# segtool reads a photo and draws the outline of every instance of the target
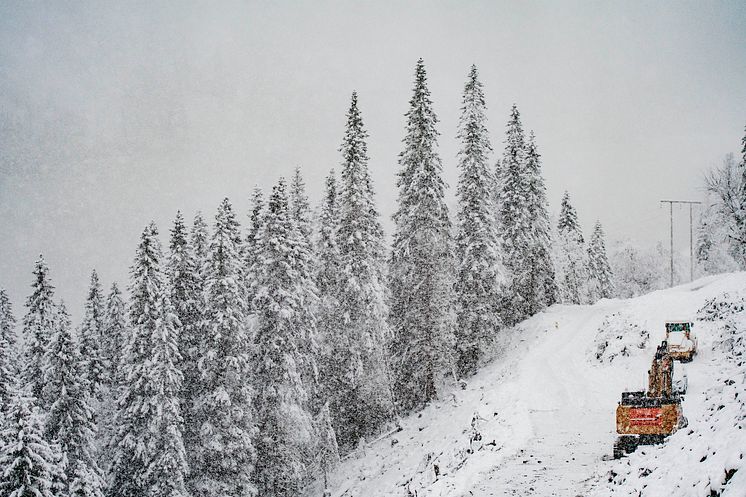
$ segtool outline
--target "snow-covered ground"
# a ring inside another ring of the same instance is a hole
[[[710,495],[710,488],[719,492],[726,479],[730,480],[722,495],[746,497],[746,470],[726,478],[725,469],[741,467],[746,444],[742,427],[744,394],[737,398],[738,384],[728,385],[722,375],[742,373],[744,365],[732,360],[722,342],[728,338],[721,321],[695,321],[694,334],[699,338],[700,353],[692,364],[676,365],[678,377],[686,373],[689,388],[683,406],[691,425],[677,433],[662,446],[641,448],[631,457],[618,461],[608,460],[615,437],[615,409],[623,389],[644,390],[648,371],[655,347],[663,340],[665,320],[694,320],[706,301],[727,292],[734,296],[746,287],[746,272],[701,279],[692,283],[627,300],[605,300],[591,306],[555,306],[502,334],[495,344],[495,358],[462,388],[455,385],[421,412],[401,420],[402,431],[374,442],[345,459],[331,477],[332,496],[504,496],[649,495]],[[706,470],[698,470],[701,451],[715,451]],[[308,488],[308,496],[322,494],[318,486]],[[726,408],[713,407],[725,402]]]

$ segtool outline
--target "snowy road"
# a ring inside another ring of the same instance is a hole
[[[608,449],[604,442],[609,439],[613,423],[609,414],[611,405],[596,400],[606,391],[604,377],[588,373],[583,355],[577,352],[587,350],[589,341],[587,330],[596,330],[610,310],[608,306],[580,307],[572,314],[557,315],[556,327],[550,328],[545,339],[540,341],[523,360],[517,375],[519,379],[521,400],[526,406],[533,433],[525,446],[502,464],[492,469],[483,481],[470,491],[476,496],[528,495],[574,496],[595,471],[596,464]]]
[[[626,389],[645,389],[647,369],[655,347],[663,339],[665,319],[693,319],[705,299],[717,295],[734,282],[732,278],[708,278],[700,283],[657,292],[636,299],[605,301],[592,306],[555,306],[523,323],[513,336],[499,342],[497,358],[470,381],[465,391],[455,388],[422,412],[402,420],[403,431],[368,448],[366,453],[351,456],[333,475],[333,496],[566,496],[587,495],[607,466],[602,457],[610,453],[614,439],[614,412],[621,392]],[[628,316],[641,328],[650,331],[650,338],[644,350],[635,347],[609,364],[596,361],[594,355],[599,328],[613,312]],[[698,377],[698,366],[688,364],[691,386],[708,379]],[[307,495],[321,495],[317,488],[310,488]],[[482,441],[470,441],[478,431]]]

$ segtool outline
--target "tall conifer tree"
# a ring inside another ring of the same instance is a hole
[[[33,405],[33,399],[19,389],[14,388],[7,411],[6,422],[0,433],[0,440],[5,441],[0,451],[0,495],[11,497],[66,497],[66,493],[60,483],[64,481],[63,467],[58,447],[50,443],[43,437],[41,420]]]
[[[13,313],[12,305],[5,289],[0,289],[0,337],[3,337],[11,346],[15,346],[16,341],[16,319]]]
[[[311,237],[312,233],[310,204],[307,196],[305,183],[301,173],[300,167],[296,167],[290,185],[289,202],[291,217],[292,221],[297,227],[308,247],[312,247],[312,242]]]
[[[115,417],[117,410],[117,401],[125,385],[124,364],[123,358],[125,346],[129,337],[127,322],[126,306],[121,292],[116,282],[114,282],[106,299],[106,309],[104,323],[104,340],[101,348],[104,354],[106,364],[109,368],[106,375],[108,381],[102,403],[98,407],[97,418],[97,435],[100,442],[101,451],[99,459],[102,471],[107,474],[116,449],[113,445],[116,441]]]
[[[259,187],[255,187],[252,193],[251,203],[252,207],[249,223],[244,252],[245,260],[247,304],[251,312],[255,311],[253,302],[256,290],[256,275],[253,268],[258,258],[258,251],[259,235],[263,225],[265,206],[264,196],[262,191]]]
[[[80,329],[80,353],[85,365],[81,371],[84,376],[89,391],[89,395],[100,400],[102,396],[101,387],[109,383],[107,376],[110,368],[106,361],[106,355],[103,349],[105,342],[104,327],[105,309],[102,291],[97,272],[93,270],[91,274],[89,288],[85,303],[83,323]]]
[[[74,343],[70,328],[70,319],[63,302],[59,307],[59,315],[56,329],[51,338],[44,362],[45,396],[54,400],[46,417],[44,432],[46,439],[55,441],[59,446],[66,462],[65,472],[69,496],[102,497],[105,483],[103,479],[94,454],[94,439],[95,431],[94,412],[89,402],[91,390],[86,372],[90,370],[90,362],[82,360],[78,346]]]
[[[184,421],[181,414],[181,401],[183,376],[178,366],[181,362],[178,339],[180,324],[169,298],[167,288],[162,288],[157,302],[160,316],[153,333],[151,355],[148,364],[150,369],[147,373],[151,392],[155,392],[155,399],[152,399],[148,428],[150,437],[147,471],[144,478],[147,483],[147,495],[167,497],[186,497],[191,496],[186,487],[188,467],[183,439]]]
[[[169,283],[171,301],[182,328],[182,335],[185,339],[190,338],[196,333],[194,328],[198,326],[202,319],[199,310],[198,302],[200,290],[198,284],[197,276],[199,269],[189,242],[187,229],[181,212],[177,212],[170,234],[169,253],[166,271]]]
[[[527,201],[531,226],[532,244],[528,248],[529,276],[528,280],[529,290],[528,296],[529,300],[527,309],[528,315],[532,315],[553,304],[558,301],[558,288],[556,283],[554,266],[551,256],[552,247],[551,242],[551,229],[549,217],[545,183],[541,172],[541,162],[536,143],[535,134],[531,131],[526,146],[526,171],[528,176],[527,187]]]
[[[230,202],[224,198],[218,209],[203,274],[205,302],[204,341],[199,358],[199,384],[192,423],[196,423],[198,438],[190,458],[191,469],[189,483],[191,494],[196,497],[228,496],[241,497],[253,495],[256,490],[251,479],[256,454],[251,440],[255,427],[251,404],[250,333],[247,327],[247,304],[244,300],[246,294],[239,225]]]
[[[390,265],[391,303],[391,320],[394,336],[392,348],[396,363],[396,395],[398,403],[407,411],[435,399],[437,395],[436,384],[445,364],[450,362],[449,352],[452,347],[452,252],[448,211],[444,198],[445,185],[441,177],[442,166],[437,150],[437,118],[432,108],[424,64],[421,58],[416,65],[414,90],[410,100],[403,151],[399,157],[400,170],[397,183],[399,188],[398,208],[394,216],[395,230]]]
[[[12,390],[17,382],[17,369],[15,353],[15,346],[16,338],[15,331],[16,321],[12,310],[12,306],[5,290],[0,288],[0,423],[2,423],[2,414],[7,408],[11,395]]]
[[[183,378],[183,390],[181,394],[181,412],[186,419],[191,420],[195,401],[198,396],[199,376],[198,364],[203,341],[202,290],[199,286],[199,268],[189,241],[189,235],[181,212],[177,212],[170,234],[169,252],[166,270],[169,284],[171,304],[180,324],[178,342],[181,361],[179,365]],[[197,439],[196,431],[198,427],[195,423],[188,422],[184,424],[183,437],[187,454],[193,454]]]
[[[605,246],[604,233],[601,223],[597,220],[588,248],[589,297],[592,303],[602,298],[611,298],[613,295],[612,271],[608,259]]]
[[[119,408],[116,421],[117,431],[114,445],[117,449],[113,457],[112,474],[108,495],[115,497],[163,496],[178,497],[186,495],[184,479],[187,470],[181,431],[182,420],[180,415],[178,398],[180,393],[182,377],[177,365],[180,359],[176,343],[178,321],[170,302],[167,282],[162,267],[162,254],[156,226],[152,222],[143,232],[131,271],[131,299],[129,311],[131,331],[126,347],[124,364],[125,382],[118,404]]]
[[[308,267],[311,258],[302,232],[294,223],[289,211],[284,180],[280,181],[273,189],[260,238],[260,250],[257,265],[257,294],[255,298],[259,324],[254,339],[254,368],[253,377],[256,393],[254,404],[257,414],[258,433],[255,443],[257,454],[255,478],[260,495],[270,497],[298,495],[307,476],[316,435],[313,420],[309,411],[309,395],[304,377],[305,366],[311,358],[304,355],[309,348],[304,343],[315,336],[315,325],[309,306],[314,304],[315,290]]]
[[[477,363],[484,349],[501,326],[500,307],[501,297],[506,281],[502,263],[493,205],[493,194],[494,178],[488,162],[491,147],[486,126],[486,108],[484,95],[476,66],[472,65],[464,90],[458,136],[462,145],[459,155],[460,172],[457,195],[459,201],[458,226],[456,241],[456,272],[457,324],[456,329],[457,363],[459,375],[466,376],[476,373]]]
[[[587,253],[584,248],[584,240],[575,209],[571,204],[569,195],[567,191],[563,195],[557,229],[558,233],[558,240],[555,259],[560,292],[563,303],[572,304],[579,304],[586,303],[588,299],[587,288],[588,283],[587,266]]]
[[[506,297],[504,317],[507,325],[514,324],[529,315],[533,294],[531,286],[531,261],[528,249],[533,243],[530,214],[527,203],[529,184],[525,166],[526,160],[526,148],[525,137],[519,111],[514,104],[506,129],[505,149],[500,166],[500,171],[498,199],[498,212],[501,229],[505,264],[511,275],[510,294]]]
[[[157,311],[157,296],[153,290],[161,287],[162,279],[160,264],[161,254],[160,244],[157,238],[157,229],[152,222],[142,233],[133,264],[130,269],[130,289],[131,298],[128,311],[130,326],[121,363],[123,384],[117,402],[117,411],[114,422],[116,432],[111,443],[113,449],[107,497],[134,497],[146,495],[147,487],[144,478],[147,468],[148,462],[142,448],[144,444],[141,438],[148,429],[148,420],[145,396],[149,394],[144,370],[150,353],[152,332],[159,317]]]
[[[57,310],[54,301],[54,289],[49,278],[49,270],[43,257],[41,255],[33,270],[34,280],[32,285],[33,291],[26,301],[27,312],[23,320],[23,334],[25,338],[23,383],[31,395],[38,403],[39,407],[46,411],[51,404],[51,399],[44,399],[42,392],[44,384],[42,367],[49,340],[56,326]]]
[[[208,258],[209,254],[209,240],[208,227],[203,217],[201,212],[198,211],[194,217],[189,241],[191,246],[194,258],[198,268],[197,274],[201,274],[202,266]]]
[[[209,229],[207,224],[204,220],[202,213],[197,211],[194,217],[190,233],[189,244],[190,245],[195,266],[195,270],[194,277],[196,286],[200,291],[200,298],[197,303],[199,313],[204,319],[205,301],[204,291],[205,283],[205,273],[207,262],[210,256],[210,251],[209,246],[210,242],[209,237]],[[204,335],[204,328],[201,333]]]
[[[341,177],[338,199],[340,220],[337,235],[341,274],[339,278],[339,328],[334,335],[326,337],[327,363],[323,369],[325,386],[330,404],[331,419],[340,445],[348,449],[361,438],[372,436],[393,413],[389,366],[386,360],[391,334],[387,321],[388,309],[384,272],[384,241],[368,166],[367,137],[359,107],[357,94],[353,92],[347,116],[346,128],[340,150],[342,154]]]
[[[190,361],[194,366],[201,356],[206,342],[207,324],[205,320],[206,305],[205,286],[206,273],[209,260],[211,256],[210,249],[209,230],[207,224],[204,220],[202,214],[198,211],[194,217],[188,244],[190,248],[194,267],[192,277],[195,291],[193,306],[194,304],[195,319],[192,323],[193,327],[189,346],[183,353],[185,360]],[[196,372],[197,381],[191,377],[190,372],[186,372],[185,385],[186,389],[197,389],[201,384],[200,373]],[[194,413],[183,413],[191,417]]]
[[[322,381],[324,386],[329,387],[323,395],[325,397],[337,394],[331,386],[333,374],[327,374],[337,370],[339,358],[330,348],[338,339],[340,334],[344,333],[344,310],[341,305],[342,297],[342,269],[340,253],[337,238],[339,230],[339,199],[336,180],[333,169],[326,179],[326,186],[323,199],[320,208],[318,238],[316,242],[316,252],[317,258],[314,270],[314,276],[319,299],[318,318],[318,326],[320,341],[323,351],[320,355]],[[314,397],[314,404],[321,399]]]
[[[499,165],[498,192],[498,219],[501,229],[504,262],[511,278],[510,291],[504,303],[503,317],[507,324],[513,324],[537,312],[556,301],[557,289],[551,256],[550,229],[544,181],[541,172],[540,158],[533,133],[526,140],[519,110],[513,105],[506,129],[505,149]]]
[[[341,267],[339,248],[337,241],[337,236],[339,229],[339,202],[336,179],[333,169],[326,178],[324,196],[321,206],[319,220],[319,235],[316,246],[317,259],[316,282],[320,297],[333,299],[335,303],[334,307],[338,307],[338,301],[340,289]]]
[[[106,310],[104,322],[104,352],[109,370],[107,376],[113,390],[122,384],[122,356],[127,337],[126,307],[124,299],[120,290],[116,282],[113,282],[106,300]]]
[[[571,205],[569,193],[565,191],[562,198],[558,223],[558,231],[567,233],[569,234],[580,243],[584,243],[582,232],[578,221],[576,209]]]

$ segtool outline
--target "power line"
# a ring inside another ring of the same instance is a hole
[[[674,282],[673,246],[673,204],[683,204],[689,206],[690,234],[690,280],[693,281],[693,205],[699,205],[702,203],[698,201],[676,200],[661,200],[660,203],[669,203],[670,213],[670,286],[673,286]]]

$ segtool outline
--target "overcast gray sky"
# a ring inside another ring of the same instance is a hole
[[[569,189],[586,231],[598,217],[611,240],[630,237],[649,243],[668,239],[667,212],[658,206],[660,198],[699,198],[702,172],[739,148],[746,121],[746,2],[587,1],[583,2],[405,1],[354,2],[6,1],[0,4],[0,286],[9,289],[18,317],[30,286],[32,264],[42,251],[49,262],[58,291],[79,318],[90,269],[97,268],[107,288],[114,278],[124,285],[140,231],[153,218],[165,233],[178,208],[190,219],[197,208],[211,217],[221,197],[230,196],[245,222],[250,190],[256,184],[267,187],[300,164],[314,202],[318,201],[325,173],[340,163],[338,150],[351,91],[356,88],[368,132],[372,174],[388,233],[396,197],[395,172],[416,59],[423,56],[440,125],[440,149],[451,196],[456,182],[456,129],[462,88],[471,62],[477,64],[486,90],[492,142],[499,152],[511,103],[518,103],[526,127],[537,134],[552,209],[556,212],[562,192]],[[676,236],[683,241],[688,235],[682,210]]]

